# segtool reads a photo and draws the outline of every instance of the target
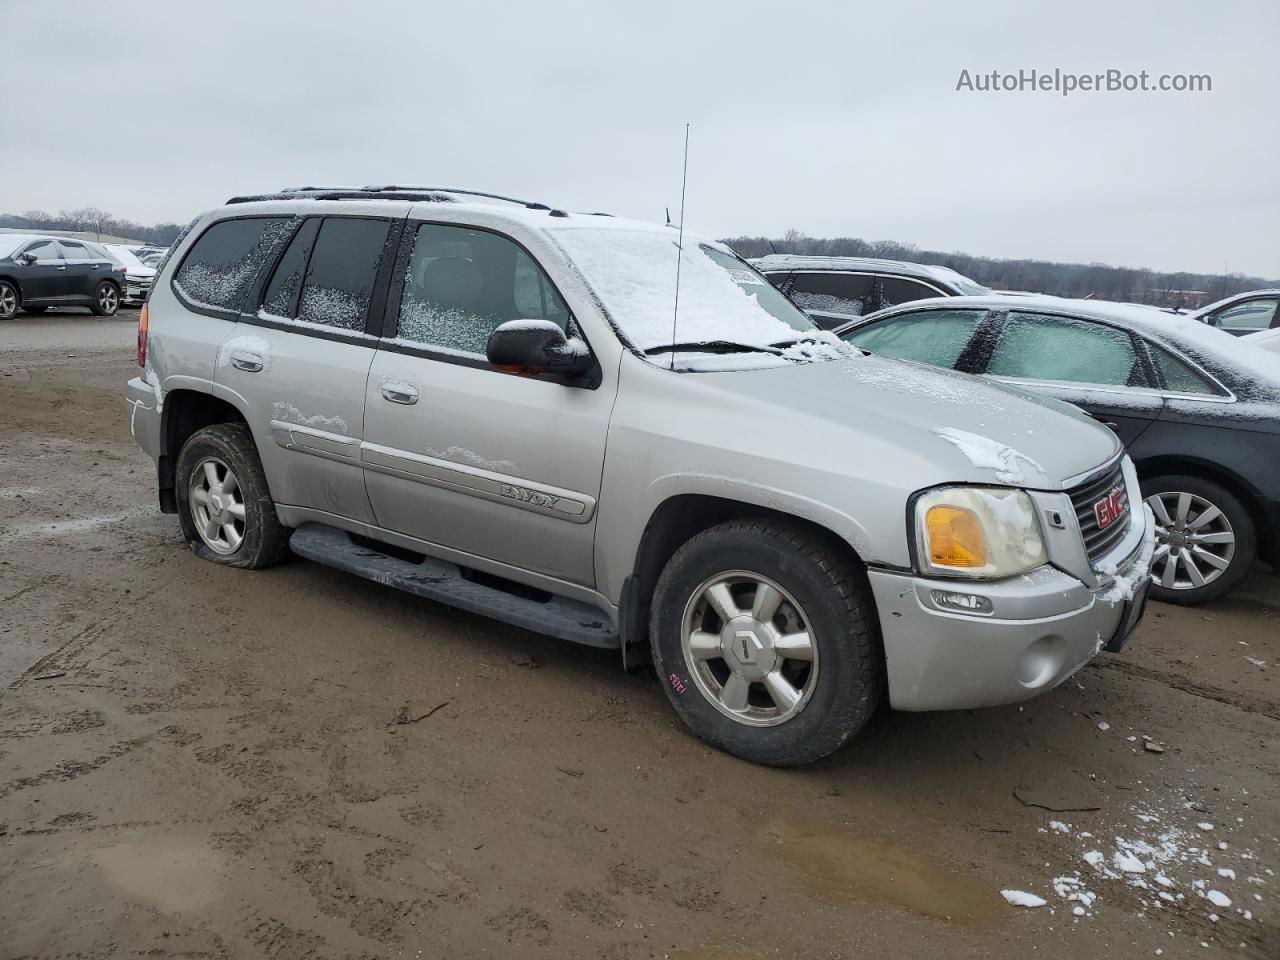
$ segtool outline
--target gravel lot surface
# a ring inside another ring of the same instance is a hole
[[[1060,688],[1024,706],[949,714],[880,714],[850,746],[821,765],[793,772],[756,768],[708,749],[680,729],[652,677],[621,673],[615,655],[561,643],[428,603],[301,560],[253,574],[199,561],[155,504],[153,467],[129,437],[122,385],[133,373],[133,311],[108,321],[64,312],[0,323],[0,956],[13,957],[544,958],[881,958],[1280,957],[1280,580],[1261,567],[1236,596],[1202,609],[1154,606],[1122,655],[1102,657]],[[1012,906],[1001,891],[1036,894],[1045,907]]]

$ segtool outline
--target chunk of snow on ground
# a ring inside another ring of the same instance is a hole
[[[1092,866],[1097,867],[1105,862],[1105,855],[1100,851],[1087,851],[1083,856],[1084,861]]]
[[[1032,908],[1040,907],[1046,905],[1046,900],[1029,892],[1007,889],[1001,891],[1001,894],[1010,905]]]
[[[1215,826],[1211,823],[1205,822],[1201,822],[1197,824],[1198,829],[1208,832],[1213,830]]]
[[[1206,898],[1217,907],[1227,907],[1231,906],[1232,901],[1226,894],[1214,889],[1207,891]]]
[[[1097,723],[1097,728],[1101,731],[1105,732],[1110,730],[1110,724],[1105,721],[1101,721]]]
[[[1252,664],[1258,667],[1265,667],[1267,661],[1251,656],[1246,656],[1245,659]]]
[[[1070,825],[1058,820],[1051,820],[1049,826],[1053,831],[1064,834],[1068,834],[1072,831]]]
[[[1116,868],[1126,873],[1140,873],[1145,872],[1146,867],[1142,860],[1131,853],[1123,850],[1117,850],[1113,855],[1112,861]]]
[[[1237,878],[1234,870],[1230,868],[1218,868],[1217,873],[1220,877],[1233,880]]]

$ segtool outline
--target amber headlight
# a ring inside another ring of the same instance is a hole
[[[989,579],[1008,577],[1023,573],[1047,563],[1047,556],[1035,508],[1029,496],[1023,491],[1004,488],[954,487],[930,490],[916,499],[915,514],[918,566],[921,573]]]

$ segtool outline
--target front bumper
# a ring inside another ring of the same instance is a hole
[[[149,292],[151,285],[150,281],[139,281],[131,279],[126,279],[122,293],[123,302],[131,304],[144,302]]]
[[[1137,549],[1121,564],[1111,580],[1092,588],[1055,567],[1045,566],[1022,576],[994,582],[930,579],[888,570],[868,571],[880,616],[886,659],[890,704],[896,709],[915,711],[976,708],[1023,701],[1062,683],[1106,646],[1116,650],[1143,615],[1155,526],[1148,521]],[[932,595],[934,590],[982,595],[992,601],[991,615],[959,613],[941,608]]]

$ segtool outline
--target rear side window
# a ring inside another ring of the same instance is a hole
[[[88,259],[93,259],[92,254],[81,244],[61,239],[60,244],[63,249],[64,255],[67,259],[79,260]]]
[[[881,309],[921,299],[936,297],[945,295],[917,281],[898,277],[883,277]]]
[[[298,311],[298,319],[303,322],[363,333],[379,266],[383,255],[389,224],[384,220],[332,217],[324,220],[315,242],[304,277]]]
[[[947,368],[955,366],[984,316],[983,311],[958,311],[934,310],[907,315],[880,322],[873,321],[844,335],[844,339],[875,354]]]
[[[1097,323],[1065,317],[1012,313],[1002,331],[986,369],[988,375],[1038,380],[1120,386],[1146,386],[1132,341],[1126,332]]]
[[[204,231],[184,258],[174,277],[173,284],[180,296],[195,306],[215,310],[238,311],[245,295],[265,264],[269,262],[287,237],[295,221],[287,217],[253,217],[218,221]]]
[[[320,218],[312,218],[305,221],[290,243],[279,263],[265,293],[261,313],[277,318],[284,319],[296,317],[299,297],[304,273],[321,224]]]
[[[1168,390],[1179,393],[1198,395],[1218,395],[1219,391],[1204,378],[1185,363],[1157,345],[1148,343],[1152,358],[1164,381],[1165,386]]]
[[[825,273],[796,273],[790,293],[791,300],[803,310],[851,318],[858,317],[865,313],[874,289],[875,279],[873,275]]]

